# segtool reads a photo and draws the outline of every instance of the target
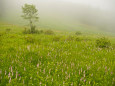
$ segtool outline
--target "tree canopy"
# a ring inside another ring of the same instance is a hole
[[[38,11],[35,6],[35,5],[24,4],[26,5],[22,6],[22,10],[23,14],[22,17],[27,20],[29,21],[30,29],[31,27],[31,31],[32,33],[35,29],[35,25],[33,25],[34,20],[35,21],[38,21],[39,17],[38,16]]]

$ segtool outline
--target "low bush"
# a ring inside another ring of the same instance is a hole
[[[17,36],[17,34],[13,34],[9,35],[9,38],[16,38]]]
[[[44,34],[49,35],[53,35],[55,33],[51,30],[48,30],[44,32],[46,33]]]
[[[37,33],[35,29],[36,27],[37,26],[33,26],[32,25],[31,30],[32,35],[33,33]]]
[[[76,37],[75,40],[78,41],[82,41],[84,39],[79,38],[81,37]]]
[[[61,37],[57,36],[53,38],[53,41],[59,41],[61,39],[59,38]]]
[[[35,30],[35,33],[37,34],[41,34],[45,31],[41,30]]]
[[[25,37],[26,42],[29,43],[34,43],[35,42],[35,38],[31,36],[26,36],[28,37]]]
[[[70,37],[67,37],[66,41],[73,41],[74,39],[74,37],[72,36],[68,36]]]
[[[76,35],[80,35],[83,34],[79,31],[78,31],[74,34]]]
[[[39,33],[44,33],[44,31],[43,30],[39,30]]]
[[[100,48],[106,48],[110,47],[111,43],[110,42],[107,38],[103,37],[96,40],[96,46]]]
[[[24,28],[23,34],[30,34],[31,33],[30,29]]]
[[[25,31],[24,29],[23,34],[39,34],[43,33],[43,30],[35,30],[31,31],[30,29],[25,28]]]
[[[8,28],[7,27],[6,32],[10,32],[11,30],[12,29]]]

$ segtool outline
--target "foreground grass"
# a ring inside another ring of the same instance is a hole
[[[95,36],[91,37],[91,36],[86,37],[84,36],[79,36],[57,35],[53,35],[35,34],[37,35],[27,34],[26,35],[19,33],[2,33],[2,35],[0,35],[0,86],[83,86],[111,86],[115,86],[115,50],[113,47],[109,48],[103,48],[105,49],[98,48],[95,46],[95,42],[96,38]]]

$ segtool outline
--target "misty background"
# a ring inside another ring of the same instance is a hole
[[[21,8],[25,3],[37,5],[36,6],[38,10],[39,16],[40,17],[39,22],[35,25],[38,25],[38,27],[54,28],[56,27],[60,29],[64,28],[67,29],[76,30],[76,29],[81,27],[82,25],[94,27],[99,30],[106,31],[106,32],[110,32],[114,33],[115,31],[115,0],[0,0],[0,21],[8,22],[12,24],[18,24],[24,26],[25,26],[29,23],[27,22],[21,18],[22,13],[22,9]]]

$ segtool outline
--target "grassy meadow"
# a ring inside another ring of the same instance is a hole
[[[46,29],[40,28],[43,32],[38,34],[23,34],[24,27],[4,23],[0,23],[0,86],[115,86],[115,37],[113,36],[97,34],[92,34],[83,32],[83,33],[79,35],[74,35],[77,30],[72,32],[73,31],[67,31],[54,29],[54,34],[50,34],[50,35],[44,33],[44,32],[47,28]],[[96,46],[96,39],[97,39],[102,36],[106,37],[110,40],[111,44],[112,45],[108,48],[100,48]],[[7,30],[10,29],[12,30]]]

